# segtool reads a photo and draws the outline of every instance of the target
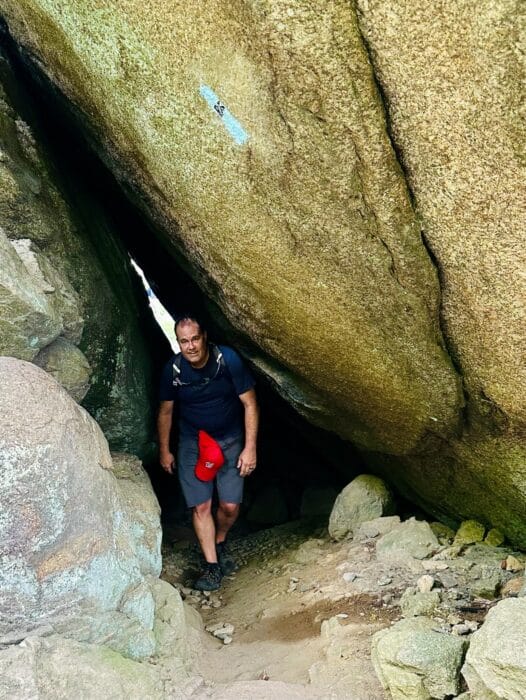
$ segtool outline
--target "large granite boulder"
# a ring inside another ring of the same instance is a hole
[[[44,638],[34,637],[0,652],[0,697],[12,700],[43,700],[51,697],[57,700],[70,700],[75,697],[90,700],[103,697],[118,700],[161,700],[165,698],[164,685],[155,668],[124,658],[114,651],[103,647],[81,643],[55,635]]]
[[[78,402],[82,401],[104,430],[112,448],[146,454],[151,445],[154,384],[151,358],[164,346],[147,307],[146,297],[131,267],[125,248],[118,242],[101,205],[97,203],[62,171],[62,164],[38,143],[26,121],[34,116],[34,108],[0,50],[0,354],[34,361],[53,375]]]
[[[441,5],[429,0],[417,4],[404,0],[393,5],[379,0],[357,0],[359,22],[385,101],[388,127],[400,157],[422,223],[424,236],[440,270],[442,329],[466,390],[467,405],[461,439],[436,444],[436,455],[415,455],[405,462],[407,488],[426,497],[426,507],[440,514],[433,502],[468,517],[497,525],[510,538],[525,547],[524,505],[523,472],[526,456],[523,438],[526,420],[526,364],[524,360],[524,329],[526,289],[523,272],[526,262],[524,244],[526,184],[526,129],[520,106],[524,98],[523,6],[514,0],[504,0],[482,6],[474,0],[453,4],[444,15]],[[445,470],[450,476],[446,487]]]
[[[436,631],[436,623],[428,618],[419,617],[402,620],[374,635],[372,645],[372,659],[375,670],[384,688],[389,690],[392,700],[440,700],[457,695],[460,688],[460,671],[468,641],[457,636],[445,634]]]
[[[101,13],[96,3],[64,2],[59,8],[44,0],[4,0],[1,8],[15,37],[32,52],[50,77],[82,111],[93,141],[98,138],[105,158],[188,258],[196,278],[212,292],[228,319],[262,350],[254,359],[295,406],[312,419],[365,447],[402,454],[417,446],[429,430],[447,437],[456,427],[462,398],[454,369],[444,349],[438,325],[439,288],[435,270],[422,241],[408,191],[385,128],[384,112],[351,4],[317,1],[300,11],[278,3],[254,4],[235,14],[226,0],[204,10],[200,4],[162,9],[162,22],[156,5],[135,0]]]
[[[344,488],[335,500],[329,519],[328,529],[330,535],[333,539],[340,540],[349,535],[353,535],[355,531],[360,524],[392,513],[394,507],[392,493],[383,481],[377,477],[370,475],[360,475]]]
[[[97,424],[51,376],[33,364],[12,358],[0,357],[0,416],[0,489],[2,504],[0,519],[0,635],[21,634],[51,624],[56,631],[81,641],[102,641],[133,659],[151,656],[156,650],[154,627],[155,602],[149,579],[159,575],[161,567],[159,506],[145,475],[131,458],[117,458],[121,479],[112,472],[112,461],[107,442]]]
[[[195,279],[214,297],[231,323],[254,342],[253,359],[295,407],[313,421],[362,447],[375,469],[386,474],[409,496],[437,515],[470,518],[498,526],[514,542],[526,544],[523,489],[516,488],[525,455],[519,439],[525,415],[520,346],[523,310],[515,287],[522,253],[516,233],[521,230],[521,128],[519,120],[518,13],[513,0],[480,11],[474,0],[447,14],[429,1],[422,9],[406,0],[395,10],[376,0],[313,2],[301,7],[265,0],[233,13],[231,3],[221,0],[203,10],[201,3],[170,7],[132,0],[106,11],[95,1],[53,3],[48,0],[2,0],[2,12],[16,41],[71,102],[82,126],[105,159],[186,260]]]
[[[462,671],[474,698],[498,698],[504,700],[517,700],[523,696],[526,685],[526,598],[503,600],[489,611],[481,628],[472,636],[470,645]]]

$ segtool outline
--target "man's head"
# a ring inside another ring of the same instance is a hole
[[[187,315],[177,319],[175,323],[175,334],[183,356],[192,366],[198,369],[204,366],[208,359],[208,351],[207,334],[197,318]]]

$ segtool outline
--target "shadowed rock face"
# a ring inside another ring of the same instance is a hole
[[[73,104],[104,159],[192,266],[194,276],[231,321],[262,350],[252,358],[293,404],[311,420],[356,443],[411,496],[436,513],[479,517],[503,527],[516,541],[526,542],[521,518],[525,497],[516,429],[517,390],[508,392],[510,373],[496,377],[491,338],[501,359],[516,352],[518,309],[511,304],[512,323],[496,319],[508,296],[502,293],[496,307],[488,306],[494,289],[505,289],[501,277],[513,268],[508,246],[493,228],[491,243],[483,243],[482,212],[490,224],[502,219],[493,207],[492,171],[507,174],[507,151],[496,144],[480,178],[469,123],[478,116],[462,106],[471,99],[454,57],[460,52],[471,62],[479,41],[466,42],[470,22],[485,23],[474,11],[461,18],[467,30],[459,34],[438,14],[421,43],[434,36],[441,49],[424,59],[410,50],[419,19],[408,6],[397,15],[383,12],[381,3],[359,3],[360,25],[349,2],[273,3],[216,2],[202,13],[199,2],[168,7],[165,2],[133,0],[110,10],[94,0],[56,4],[50,0],[2,0],[1,9],[16,40]],[[442,85],[449,66],[456,76],[456,92],[437,109],[428,95]],[[443,309],[436,271],[421,238],[420,219],[438,263],[445,293]],[[465,372],[468,402],[466,411],[459,378],[445,349],[446,342],[454,351],[455,365]],[[498,85],[490,74],[495,105],[508,104],[508,84]],[[389,100],[389,123],[374,79],[380,77]],[[390,128],[410,178],[406,182],[388,135]],[[500,247],[505,249],[502,263],[490,263]],[[375,75],[361,33],[368,37]],[[447,338],[445,343],[438,324],[440,310]],[[418,211],[413,210],[408,183],[413,191]]]
[[[153,385],[149,345],[162,348],[163,339],[148,311],[140,283],[131,269],[124,247],[117,242],[101,205],[93,201],[87,193],[77,191],[74,202],[67,194],[57,166],[26,121],[27,115],[32,116],[32,104],[16,82],[6,58],[0,53],[0,354],[33,361],[55,376],[78,402],[82,401],[103,427],[113,449],[130,449],[143,456],[150,448],[152,436],[152,409]]]

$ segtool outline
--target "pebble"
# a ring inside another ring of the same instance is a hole
[[[392,578],[390,577],[382,577],[377,582],[379,586],[384,586],[388,585],[392,583]]]
[[[226,623],[224,626],[212,632],[213,636],[224,641],[227,637],[232,641],[232,636],[234,629],[233,625]]]
[[[382,597],[382,602],[386,605],[390,604],[393,601],[394,597],[390,592]]]
[[[454,626],[459,624],[462,622],[462,618],[457,614],[456,613],[452,613],[448,615],[447,620],[448,623]]]
[[[416,585],[420,593],[426,593],[430,592],[433,588],[435,581],[431,575],[427,574],[420,577],[417,581]]]
[[[232,635],[234,631],[234,627],[231,623],[223,622],[218,622],[206,626],[205,629],[208,632],[214,634],[219,631],[226,633],[224,634]]]
[[[506,559],[504,563],[504,567],[506,571],[510,571],[511,572],[516,573],[523,570],[524,566],[515,556],[509,555]]]
[[[227,645],[231,643],[232,641],[232,637],[228,635],[225,635],[222,639],[224,645]]]
[[[461,623],[462,624],[457,624],[453,625],[452,629],[452,633],[458,636],[460,636],[468,634],[472,631],[468,626],[468,625]]]
[[[423,560],[421,563],[423,568],[427,571],[431,571],[435,572],[439,571],[443,571],[449,568],[449,566],[446,562],[442,561],[428,560]]]
[[[357,578],[357,574],[353,572],[345,572],[343,575],[343,580],[348,583],[352,582]]]
[[[212,607],[217,609],[217,608],[221,607],[221,601],[217,600],[212,603]]]

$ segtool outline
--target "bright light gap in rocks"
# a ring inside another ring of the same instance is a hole
[[[169,342],[175,354],[179,352],[179,347],[176,338],[174,328],[174,319],[157,297],[151,287],[142,270],[134,259],[130,255],[130,260],[133,267],[139,276],[145,289],[151,310],[156,321]]]

